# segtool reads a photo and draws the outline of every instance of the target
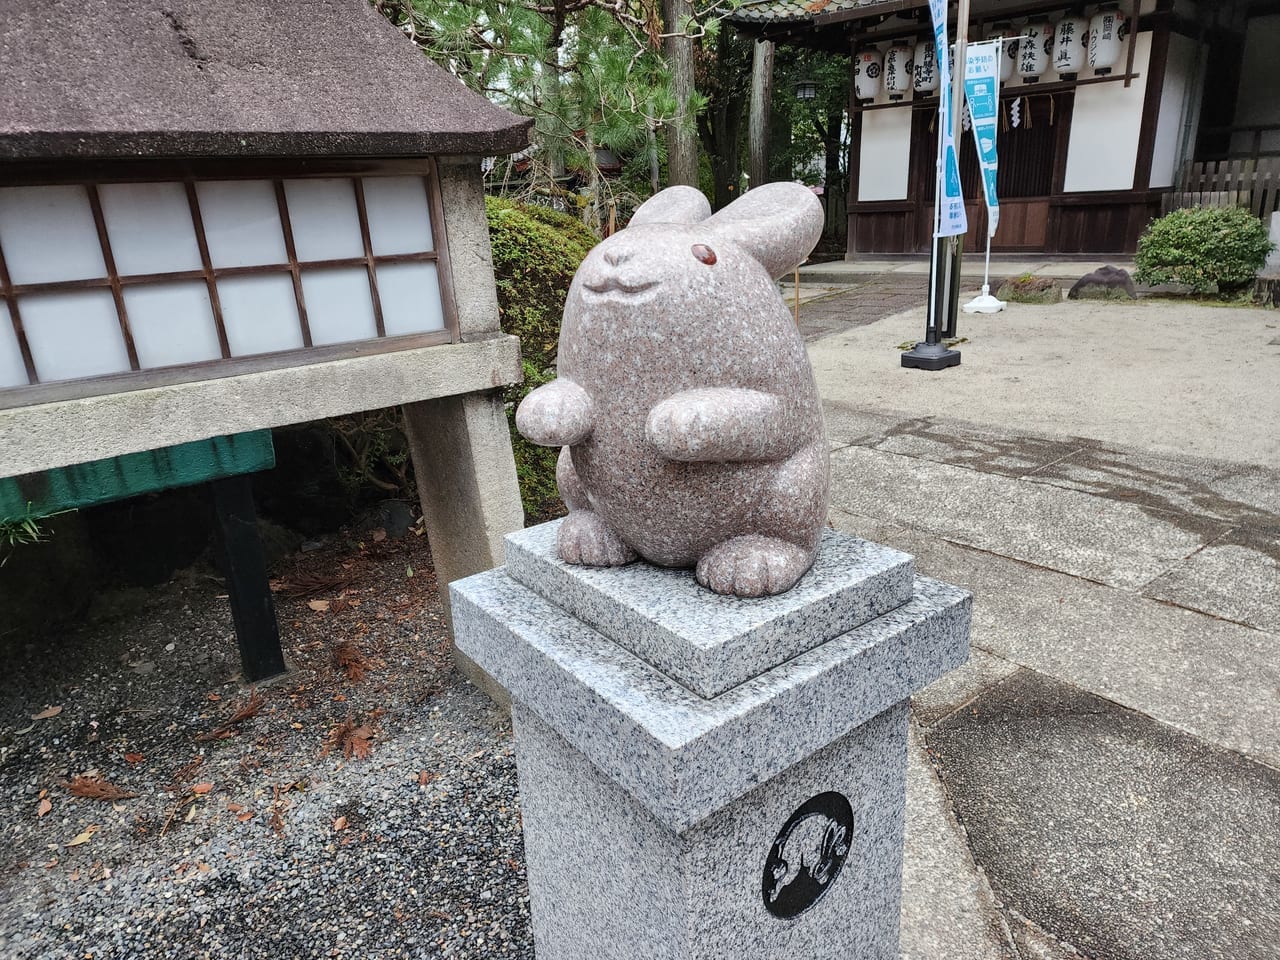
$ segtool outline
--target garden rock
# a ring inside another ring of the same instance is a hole
[[[1001,300],[1033,304],[1056,304],[1062,301],[1063,291],[1059,282],[1051,278],[1040,278],[1028,276],[1008,280],[998,289],[997,298]]]
[[[1128,272],[1123,269],[1108,265],[1091,272],[1076,282],[1068,293],[1068,298],[1073,300],[1084,299],[1136,299],[1137,293],[1135,286]]]

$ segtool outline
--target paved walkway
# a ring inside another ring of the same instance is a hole
[[[936,374],[901,369],[895,348],[923,325],[922,309],[886,317],[899,303],[876,299],[886,280],[874,279],[802,304],[802,322],[815,331],[837,314],[861,318],[810,345],[833,445],[833,522],[840,528],[915,553],[920,571],[966,586],[976,594],[970,663],[917,697],[910,775],[902,956],[911,960],[1208,960],[1277,960],[1280,907],[1280,351],[1280,312],[1147,303],[1013,307],[996,317],[962,319],[962,367]]]

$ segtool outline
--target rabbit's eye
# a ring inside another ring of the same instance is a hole
[[[703,244],[693,244],[691,251],[695,258],[707,265],[713,265],[718,261],[715,253],[710,247]]]

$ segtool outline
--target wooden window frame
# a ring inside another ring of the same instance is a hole
[[[55,164],[5,164],[5,186],[83,185],[87,193],[107,268],[104,278],[14,285],[0,247],[0,301],[7,306],[29,383],[0,389],[0,409],[150,388],[457,342],[461,340],[437,163],[433,157],[398,160],[339,158],[285,160],[68,162]],[[132,368],[128,371],[79,379],[40,382],[21,315],[19,298],[25,294],[90,289],[111,291]],[[97,191],[103,183],[178,182],[184,185],[202,265],[195,270],[139,275],[119,275],[112,253]],[[207,287],[221,358],[191,363],[140,369],[122,293],[131,286],[201,280]],[[233,267],[213,267],[196,187],[197,182],[212,180],[257,180],[273,184],[288,258],[281,263]],[[257,275],[291,276],[304,347],[296,349],[232,358],[217,288],[219,278]],[[289,179],[342,178],[352,183],[361,237],[361,256],[319,261],[298,261],[283,183]],[[301,282],[302,270],[339,267],[363,268],[367,273],[377,333],[375,338],[316,347],[312,343]],[[383,176],[420,177],[427,195],[433,250],[421,253],[375,255],[362,179]],[[379,264],[436,263],[444,325],[441,331],[387,337],[375,270]]]

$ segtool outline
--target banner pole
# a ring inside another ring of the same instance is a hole
[[[948,77],[949,83],[939,91],[938,155],[935,194],[935,226],[931,246],[930,277],[925,340],[900,356],[902,367],[935,371],[958,365],[961,360],[960,351],[946,348],[941,342],[946,333],[946,326],[954,327],[954,317],[949,314],[953,301],[958,303],[958,277],[952,277],[952,267],[958,268],[957,243],[953,236],[942,237],[944,229],[954,234],[957,215],[952,208],[949,183],[951,158],[947,149],[949,140],[953,152],[957,149],[958,115],[956,111],[957,103],[963,104],[963,71],[962,47],[955,57],[949,57],[947,39],[947,9],[949,5],[945,0],[931,0],[930,5],[939,70],[946,68],[950,58],[956,68]],[[967,33],[968,0],[960,0],[960,16],[957,40]],[[959,100],[956,95],[956,73],[960,77]],[[957,218],[963,220],[964,212],[962,200]]]
[[[956,146],[957,158],[962,144],[962,122],[965,100],[966,51],[971,0],[959,0],[952,72],[952,138]],[[943,331],[943,338],[955,338],[957,333],[964,235],[956,235],[950,239],[946,273],[948,278],[945,306],[946,325]]]

